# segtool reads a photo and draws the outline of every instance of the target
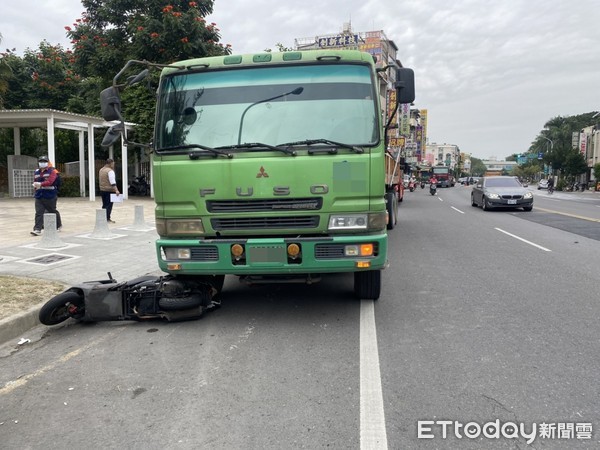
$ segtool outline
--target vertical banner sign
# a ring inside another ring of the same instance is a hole
[[[582,154],[584,158],[586,157],[587,137],[586,133],[580,133],[580,137],[579,148],[580,153]]]
[[[404,136],[409,136],[410,132],[410,104],[400,104],[400,134]]]
[[[392,115],[392,114],[396,107],[397,101],[397,91],[394,89],[388,89],[387,94],[387,121],[389,121]]]
[[[423,128],[420,124],[416,129],[415,146],[415,151],[416,151],[415,155],[420,154],[423,137]]]
[[[427,135],[428,113],[428,109],[421,109],[420,112],[422,131],[420,144],[420,148],[418,149],[417,158],[420,162],[425,152],[427,140]]]
[[[386,123],[389,122],[397,103],[397,94],[396,90],[388,89],[386,93],[387,100],[386,103]],[[391,124],[387,132],[388,139],[387,140],[387,145],[395,151],[399,151],[398,144],[398,128],[393,126],[393,124]],[[397,116],[396,119],[397,122]]]
[[[575,150],[579,148],[579,132],[573,132],[572,135],[572,149]]]

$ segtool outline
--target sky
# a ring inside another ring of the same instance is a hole
[[[415,107],[428,110],[428,143],[455,144],[464,152],[481,159],[496,158],[500,160],[513,154],[525,152],[549,120],[558,116],[570,116],[600,110],[600,5],[597,0],[503,0],[494,2],[482,0],[429,0],[411,1],[371,0],[334,2],[287,0],[215,0],[213,13],[207,19],[220,29],[222,44],[231,44],[234,54],[260,52],[266,49],[276,50],[278,42],[289,48],[294,47],[296,39],[339,33],[348,22],[355,33],[380,30],[398,46],[397,59],[415,71],[416,94]],[[79,0],[54,0],[50,2],[35,2],[35,15],[24,3],[3,1],[0,17],[1,51],[14,48],[21,55],[26,48],[37,49],[41,40],[71,48],[64,27],[72,24],[85,11]]]

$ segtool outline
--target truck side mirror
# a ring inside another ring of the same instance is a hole
[[[100,99],[102,116],[106,121],[116,121],[114,120],[122,121],[121,112],[121,102],[117,87],[112,86],[103,90],[100,95]]]
[[[414,70],[407,68],[398,68],[396,72],[396,77],[395,88],[397,92],[397,103],[402,104],[409,104],[414,102],[415,98]]]
[[[101,147],[109,147],[113,145],[119,138],[124,130],[124,127],[122,123],[120,123],[110,127],[107,131],[101,143]]]

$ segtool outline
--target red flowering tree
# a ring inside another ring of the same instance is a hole
[[[65,28],[73,46],[72,64],[76,72],[88,81],[91,90],[79,97],[84,99],[93,97],[97,99],[100,91],[97,87],[99,83],[106,87],[111,83],[113,78],[128,60],[145,60],[157,63],[171,63],[183,59],[230,54],[230,45],[221,45],[219,30],[215,23],[208,23],[204,18],[212,12],[214,0],[191,1],[187,0],[82,0],[82,5],[86,8],[81,17]],[[150,141],[154,114],[155,99],[151,91],[141,85],[126,90],[123,94],[124,114],[127,120],[139,124],[136,141]],[[96,99],[96,108],[88,113],[97,114],[100,108]],[[156,82],[156,76],[150,80]]]
[[[129,59],[144,60],[159,63],[169,63],[179,60],[205,56],[220,55],[230,53],[230,47],[219,43],[220,35],[216,23],[207,23],[205,17],[211,13],[214,1],[210,0],[191,1],[187,0],[107,0],[102,2],[95,0],[81,0],[86,10],[72,25],[65,27],[74,47],[74,62],[77,72],[83,76],[100,76],[106,80],[111,78]]]

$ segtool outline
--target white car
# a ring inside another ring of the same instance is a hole
[[[548,189],[548,181],[547,179],[543,179],[539,181],[537,189],[540,190],[544,189]]]

